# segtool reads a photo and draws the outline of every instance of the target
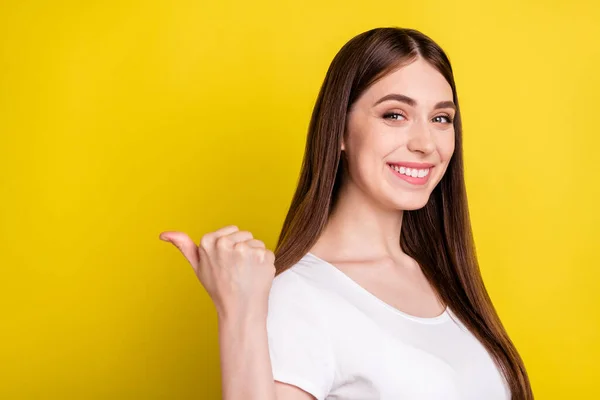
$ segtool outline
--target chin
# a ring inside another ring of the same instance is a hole
[[[413,195],[411,199],[409,195],[408,198],[402,199],[394,199],[393,203],[393,207],[398,210],[402,210],[407,211],[417,210],[425,207],[429,199],[429,196],[415,196]]]
[[[421,209],[425,207],[427,203],[428,202],[421,202],[423,203],[415,204],[403,205],[399,207],[399,210],[410,211]]]

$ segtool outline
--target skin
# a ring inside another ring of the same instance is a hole
[[[342,148],[348,164],[339,199],[324,231],[310,252],[334,265],[382,300],[404,312],[422,317],[441,315],[443,309],[416,262],[403,252],[398,245],[404,210],[422,209],[445,172],[454,150],[453,107],[436,108],[440,102],[452,103],[452,89],[440,73],[423,60],[418,60],[388,74],[367,89],[352,107]],[[246,231],[241,231],[234,225],[204,235],[198,247],[184,232],[163,232],[159,238],[175,245],[192,265],[200,281],[214,302],[218,317],[223,395],[224,400],[311,400],[313,396],[293,386],[274,381],[271,369],[266,328],[268,296],[275,272],[273,253]],[[429,181],[420,187],[396,177],[388,167],[389,162],[418,162],[434,164]],[[398,93],[414,100],[413,104],[393,99],[379,102],[382,97]]]
[[[355,103],[349,116],[348,129],[342,148],[348,161],[348,168],[338,201],[324,231],[311,252],[334,265],[382,300],[404,312],[422,317],[432,317],[442,313],[443,309],[417,263],[398,247],[404,210],[412,210],[424,207],[434,189],[445,173],[454,150],[455,131],[452,122],[456,112],[453,107],[435,108],[440,102],[453,104],[452,89],[441,74],[426,62],[420,59],[384,77],[369,88]],[[427,185],[414,185],[395,176],[387,165],[391,162],[416,162],[433,164]],[[402,94],[416,101],[412,106],[398,100],[378,101],[389,94]]]

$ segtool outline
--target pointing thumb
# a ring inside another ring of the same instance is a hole
[[[166,232],[162,232],[159,236],[160,239],[164,241],[169,242],[179,249],[179,250],[193,267],[196,270],[199,264],[199,255],[198,248],[191,238],[186,234],[182,232],[172,232],[168,231]]]

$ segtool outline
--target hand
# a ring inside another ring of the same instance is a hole
[[[208,293],[214,303],[220,318],[232,316],[253,316],[266,317],[269,293],[275,273],[274,261],[275,257],[273,253],[267,249],[262,241],[254,239],[251,233],[246,231],[241,231],[235,226],[228,226],[214,232],[204,235],[198,247],[187,234],[180,232],[164,232],[160,234],[160,239],[174,244],[186,258],[193,267],[198,278]]]

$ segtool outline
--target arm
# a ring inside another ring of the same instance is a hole
[[[266,249],[264,243],[254,239],[249,232],[241,231],[235,226],[229,226],[204,236],[199,247],[185,234],[180,232],[163,232],[160,237],[176,246],[188,260],[216,306],[218,318],[223,400],[314,400],[313,396],[295,386],[274,382],[270,357],[267,329],[267,308],[269,293],[275,271],[273,253]]]
[[[269,355],[265,318],[254,318],[242,317],[240,318],[219,318],[219,333],[223,400],[230,400],[314,400],[313,396],[294,386],[278,382],[274,382]]]

